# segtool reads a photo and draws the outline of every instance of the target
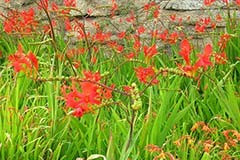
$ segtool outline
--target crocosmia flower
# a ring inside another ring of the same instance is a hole
[[[213,3],[217,0],[204,0],[204,5],[209,6],[213,4],[211,3]]]
[[[152,66],[145,68],[140,66],[140,67],[135,68],[135,70],[137,77],[138,78],[140,82],[147,84],[147,83],[151,82],[151,84],[157,84],[158,82],[158,81],[155,77],[154,79],[155,73],[155,72]]]
[[[146,46],[143,47],[145,57],[150,58],[151,58],[157,54],[158,52],[156,46],[156,44],[155,44],[151,46],[150,47]]]
[[[190,60],[191,46],[188,40],[186,39],[185,39],[181,42],[180,46],[180,50],[179,55],[183,57],[183,58],[186,62],[187,66],[188,65],[190,64]]]
[[[198,59],[195,65],[197,68],[202,67],[206,70],[208,66],[212,66],[212,61],[211,63],[210,58],[211,56],[213,51],[212,50],[212,46],[209,44],[208,43],[205,47],[204,52],[202,54],[198,54]]]
[[[13,67],[15,72],[21,72],[21,71],[25,73],[33,73],[33,71],[37,71],[38,69],[38,61],[36,57],[31,51],[27,54],[24,54],[23,50],[21,45],[19,44],[17,52],[14,54],[9,56],[8,58],[11,63],[11,64]]]

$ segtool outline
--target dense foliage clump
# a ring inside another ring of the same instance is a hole
[[[6,6],[0,6],[5,9],[7,13],[1,13],[0,59],[0,159],[85,159],[89,160],[101,158],[109,160],[148,159],[176,159],[197,160],[220,159],[224,160],[240,159],[240,86],[240,55],[240,24],[236,13],[232,13],[231,7],[235,8],[234,12],[239,11],[240,1],[221,0],[229,14],[223,15],[200,17],[194,26],[194,34],[198,36],[206,35],[212,40],[197,46],[194,42],[193,36],[189,34],[186,26],[182,23],[183,19],[190,20],[191,16],[183,17],[173,14],[168,17],[169,27],[159,26],[155,23],[162,20],[160,5],[154,1],[150,1],[140,8],[131,8],[129,12],[119,19],[119,26],[109,23],[109,19],[115,19],[125,7],[119,5],[118,1],[112,0],[109,9],[109,16],[105,18],[106,22],[102,23],[92,20],[93,8],[87,8],[87,14],[83,14],[79,9],[75,0],[63,0],[62,6],[53,1],[43,0],[37,0],[33,2],[34,6],[27,9],[19,9],[8,7],[16,1],[5,0]],[[217,0],[204,0],[203,3],[207,8],[214,4]],[[224,23],[227,27],[223,30],[218,30],[217,23]],[[153,27],[146,27],[149,21],[153,22]],[[115,31],[108,31],[109,26],[113,27]],[[79,12],[79,16],[74,16],[73,12]],[[92,29],[87,28],[86,23],[90,24]],[[127,25],[126,29],[122,29],[121,25]]]

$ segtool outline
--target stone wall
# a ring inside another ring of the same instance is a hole
[[[190,35],[192,35],[194,40],[196,44],[202,44],[211,41],[211,39],[208,34],[196,34],[195,29],[195,24],[200,18],[209,17],[215,18],[219,13],[224,19],[230,10],[230,14],[236,13],[237,17],[240,17],[240,13],[236,6],[232,6],[228,8],[226,6],[221,0],[217,0],[213,5],[206,7],[203,2],[203,0],[154,0],[160,7],[160,15],[157,21],[150,20],[146,20],[145,14],[142,10],[143,6],[150,0],[115,0],[119,6],[119,10],[113,18],[108,18],[111,14],[109,10],[112,4],[112,0],[78,0],[77,7],[81,10],[83,15],[87,14],[87,9],[92,8],[93,12],[90,17],[91,21],[95,21],[100,22],[109,21],[108,27],[104,27],[108,31],[110,31],[114,34],[129,28],[129,23],[119,22],[127,16],[129,16],[125,13],[129,13],[132,9],[136,11],[139,23],[143,25],[147,28],[172,28],[173,26],[172,22],[169,19],[170,15],[176,15],[176,17],[182,19],[183,28],[180,28],[185,31]],[[223,22],[216,22],[216,26],[217,30],[224,30],[226,24],[222,21]],[[81,17],[82,15],[78,13],[74,12],[73,15]],[[91,24],[86,23],[87,28],[91,28]],[[148,32],[147,34],[143,35],[146,38],[148,38],[149,34]]]
[[[201,39],[207,40],[208,37],[203,34],[199,35],[195,35],[194,28],[197,21],[201,18],[210,16],[215,17],[220,13],[223,17],[227,15],[229,8],[226,8],[224,4],[220,0],[216,3],[210,7],[203,6],[203,0],[154,0],[160,7],[160,15],[158,21],[148,20],[146,19],[143,10],[143,6],[150,0],[116,0],[117,5],[118,3],[118,8],[113,18],[111,18],[111,12],[112,0],[77,0],[77,8],[82,12],[73,11],[70,13],[74,16],[80,19],[85,19],[86,29],[91,32],[94,32],[92,22],[98,22],[104,26],[105,31],[110,31],[114,34],[125,30],[130,28],[128,23],[121,22],[121,20],[127,17],[133,9],[137,15],[138,19],[138,23],[148,28],[154,28],[152,27],[163,28],[168,28],[172,27],[172,23],[169,19],[170,15],[176,15],[177,17],[182,19],[183,29],[187,31],[189,35],[191,35],[197,40],[203,41]],[[12,1],[9,7],[25,8],[29,7],[34,4],[32,0],[19,0],[17,1]],[[236,10],[236,7],[230,7],[230,14],[236,12],[238,18],[240,15],[239,10]],[[218,22],[215,26],[219,29],[224,29],[225,25],[223,22]],[[91,15],[86,17],[90,8],[92,11]],[[60,5],[62,0],[53,0]],[[2,12],[6,12],[6,8],[0,7]],[[4,6],[3,0],[0,0],[0,6]],[[145,38],[147,38],[149,34],[144,34]]]

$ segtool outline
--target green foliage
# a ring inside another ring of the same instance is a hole
[[[169,67],[173,73],[179,60],[175,53],[179,52],[178,44],[171,45],[171,56],[160,52],[153,58],[155,62],[145,59],[143,51],[140,51],[138,59],[129,60],[115,50],[99,44],[94,44],[99,50],[95,57],[101,60],[93,64],[90,56],[94,51],[93,47],[88,48],[87,43],[83,40],[73,46],[85,48],[84,54],[76,56],[74,60],[82,64],[78,67],[74,67],[73,62],[67,54],[70,43],[65,41],[63,37],[56,35],[56,42],[46,35],[20,38],[1,33],[0,40],[0,50],[3,54],[0,58],[0,159],[5,160],[27,159],[36,160],[42,159],[47,160],[68,160],[82,158],[89,160],[99,159],[114,160],[147,160],[163,154],[162,159],[172,156],[184,160],[201,160],[220,159],[229,155],[233,158],[240,159],[240,137],[233,135],[233,139],[223,134],[232,131],[240,132],[240,89],[239,85],[240,79],[239,47],[240,39],[240,23],[236,20],[227,21],[227,32],[232,36],[225,50],[228,58],[228,63],[218,66],[213,66],[209,69],[199,71],[198,76],[193,78],[177,72],[173,74],[167,73],[159,74],[157,78],[160,82],[156,85],[141,84],[135,75],[134,68],[138,66],[146,66],[154,64],[156,68],[164,68]],[[130,91],[129,95],[124,96],[118,92],[113,92],[113,97],[110,101],[111,105],[98,108],[79,118],[73,116],[70,109],[66,106],[61,88],[65,84],[72,84],[70,77],[82,77],[84,70],[99,71],[105,85],[115,84],[117,91],[122,90],[123,85],[134,86],[137,93]],[[21,43],[25,51],[33,51],[39,59],[39,70],[35,76],[30,77],[22,72],[16,74],[9,64],[8,57],[16,52],[17,46]],[[122,40],[126,50],[133,50],[133,41]],[[155,145],[155,151],[147,150],[148,145]],[[63,80],[55,81],[49,80],[63,76]],[[37,78],[44,78],[48,80],[41,81]],[[133,32],[135,28],[129,28]],[[154,38],[152,44],[156,43]],[[214,48],[219,48],[215,44]],[[194,60],[195,55],[191,55]]]

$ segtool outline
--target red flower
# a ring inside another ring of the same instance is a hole
[[[203,53],[198,55],[199,58],[198,59],[195,65],[196,68],[202,67],[206,70],[208,66],[212,66],[212,62],[210,61],[210,57],[212,54],[212,46],[209,44],[208,43],[205,47],[204,51]]]
[[[145,67],[141,67],[135,68],[135,70],[136,74],[140,82],[147,84],[148,83],[152,80],[151,84],[157,84],[159,81],[157,79],[153,79],[153,78],[155,74],[155,70],[154,72],[153,67],[149,66],[151,67],[143,68]]]
[[[34,10],[35,9],[31,8],[25,11],[21,11],[12,10],[8,12],[7,18],[3,23],[4,27],[4,31],[8,33],[17,32],[21,32],[28,33],[32,32],[32,30],[36,27],[37,23],[36,19],[35,21],[35,15]]]
[[[200,25],[198,21],[195,26],[195,31],[198,32],[202,33],[205,32],[205,25]]]
[[[95,104],[99,105],[101,103],[100,99],[99,86],[91,82],[84,82],[80,83],[80,84],[82,92],[82,94],[80,96],[80,102],[84,104]]]
[[[204,0],[204,5],[209,6],[214,2],[217,0]]]
[[[126,35],[126,32],[119,32],[121,33],[117,33],[119,34],[117,35],[119,39],[123,39]]]
[[[77,117],[82,117],[84,113],[84,112],[83,108],[76,108],[73,113],[74,116]]]
[[[73,110],[73,115],[77,117],[82,117],[85,113],[93,110],[92,106],[95,105],[100,105],[104,99],[108,99],[112,98],[112,93],[114,89],[115,85],[113,83],[110,88],[106,88],[102,87],[99,85],[101,77],[99,72],[93,73],[90,71],[84,71],[83,74],[84,74],[84,78],[78,83],[77,82],[73,80],[73,84],[72,87],[63,86],[61,90],[65,100],[66,104],[66,106],[72,108]],[[69,91],[69,93],[66,92],[67,88]],[[80,91],[78,91],[78,88],[80,88]],[[79,87],[75,86],[78,85]]]
[[[139,35],[145,32],[145,27],[143,26],[139,26],[137,30],[137,32]]]
[[[147,11],[153,7],[154,6],[156,6],[156,2],[152,1],[153,2],[150,2],[144,5],[144,10]]]
[[[116,11],[117,11],[118,7],[118,6],[115,0],[112,0],[112,4],[111,13],[112,18],[114,16]]]
[[[38,61],[35,55],[31,52],[30,51],[28,55],[24,55],[22,47],[19,43],[18,50],[14,55],[10,55],[9,58],[9,60],[14,68],[15,72],[19,72],[22,71],[26,73],[33,71],[33,69],[36,70],[38,70]]]
[[[226,3],[227,6],[229,4],[229,0],[222,0],[222,2]]]
[[[33,66],[37,71],[38,69],[38,61],[35,55],[30,51],[26,57],[29,59],[32,64],[32,68]]]
[[[50,24],[47,24],[43,26],[43,29],[44,33],[47,33],[51,31],[51,29]],[[53,27],[55,27],[57,24],[55,20],[52,20],[51,22]]]
[[[111,36],[111,33],[104,33],[100,31],[96,33],[93,37],[93,38],[95,41],[103,43],[104,42],[107,40],[109,40]]]
[[[202,23],[207,26],[208,25],[211,23],[211,18],[210,17],[206,17],[208,18],[201,19]]]
[[[65,24],[65,30],[68,31],[72,31],[72,26],[70,21],[68,17],[67,20],[66,18],[64,22]]]
[[[226,33],[220,36],[220,40],[218,41],[218,45],[219,45],[221,50],[225,49],[229,40],[230,40],[231,36],[228,34]]]
[[[93,11],[90,7],[87,11],[87,14],[90,15],[94,12]]]
[[[40,3],[37,5],[39,5],[39,9],[44,9],[48,10],[48,6],[49,4],[48,0],[40,0]]]
[[[216,23],[214,22],[211,23],[211,28],[214,29],[216,28]]]
[[[136,19],[133,11],[131,11],[129,17],[126,18],[126,21],[130,23],[133,23]]]
[[[181,42],[180,47],[179,55],[183,57],[183,58],[186,62],[187,65],[190,65],[190,60],[191,46],[188,40],[186,39],[185,39]]]
[[[100,105],[101,103],[101,98],[100,87],[95,83],[98,83],[99,82],[101,78],[99,73],[93,73],[89,71],[84,71],[84,76],[83,80],[86,80],[86,82],[80,82],[79,85],[81,89],[81,92],[77,90],[77,88],[73,85],[69,93],[66,93],[65,88],[63,89],[63,93],[65,98],[66,104],[67,106],[74,109],[73,115],[79,117],[80,117],[86,112],[91,110],[91,106],[94,105]],[[88,81],[92,81],[93,82],[88,82]]]
[[[132,53],[128,53],[125,57],[128,59],[132,59],[136,56],[134,52],[130,52]]]
[[[156,18],[158,18],[160,12],[158,8],[156,8],[153,13],[153,17]]]
[[[160,39],[163,41],[166,41],[168,36],[168,30],[166,28],[166,30],[159,34],[158,37]]]
[[[196,66],[189,65],[183,66],[181,64],[177,64],[178,68],[182,71],[189,76],[194,76],[198,68],[196,68]]]
[[[84,71],[83,73],[85,77],[84,79],[88,80],[92,80],[97,82],[100,81],[101,77],[99,72],[93,73],[90,71]]]
[[[131,92],[132,88],[131,86],[126,86],[128,85],[124,86],[123,87],[124,92],[129,93]]]
[[[139,51],[141,46],[141,43],[139,39],[137,38],[136,37],[133,45],[133,49],[134,47],[135,51]]]
[[[158,52],[156,46],[156,44],[155,44],[151,46],[150,47],[146,46],[143,47],[144,51],[144,53],[145,57],[150,58],[151,58],[157,54]]]
[[[177,32],[174,32],[170,34],[168,38],[168,42],[171,44],[175,44],[177,41],[179,36]]]
[[[115,86],[113,83],[111,86],[112,89],[104,89],[103,93],[103,97],[106,99],[111,99],[112,98],[112,94],[113,90],[115,87]]]
[[[157,38],[158,32],[158,30],[153,30],[152,32],[151,30],[151,35],[153,39]]]
[[[96,64],[97,61],[97,57],[96,56],[92,56],[91,58],[91,62],[92,64]]]
[[[235,0],[235,2],[239,7],[240,5],[240,0]]]
[[[76,7],[76,0],[63,0],[64,5],[68,7]]]
[[[226,64],[227,60],[227,57],[225,52],[221,52],[223,53],[217,54],[214,55],[216,63],[219,64]]]
[[[57,11],[59,9],[58,5],[54,2],[52,2],[51,5],[53,11]]]
[[[216,15],[216,20],[218,21],[222,21],[222,16],[219,14]],[[240,4],[240,0],[236,0],[239,1]]]
[[[11,33],[14,29],[15,22],[13,21],[7,20],[3,22],[4,30],[6,33]]]
[[[124,46],[122,45],[118,45],[117,44],[116,49],[119,53],[122,53],[124,49]]]
[[[177,20],[176,19],[176,14],[171,14],[170,16],[170,20],[173,21]]]

